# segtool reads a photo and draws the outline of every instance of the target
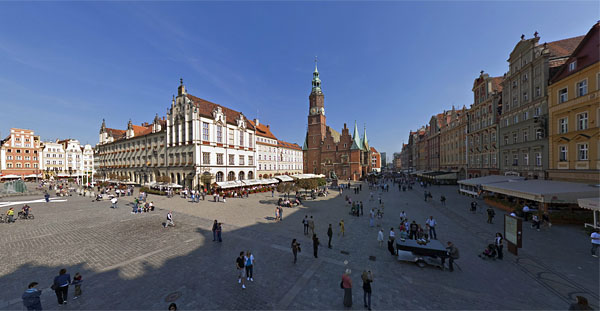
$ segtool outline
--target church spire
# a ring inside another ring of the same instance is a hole
[[[315,69],[313,73],[312,86],[312,93],[321,93],[321,81],[319,77],[319,73],[317,67],[317,63],[318,61],[316,56],[315,59]]]
[[[353,133],[351,150],[363,150],[363,147],[362,142],[360,138],[358,129],[356,121],[355,122],[354,131]]]
[[[367,134],[366,130],[366,126],[365,124],[364,130],[363,139],[362,143],[365,150],[365,151],[369,151],[370,149],[368,142]]]

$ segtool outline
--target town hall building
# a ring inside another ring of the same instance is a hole
[[[358,180],[371,172],[371,150],[369,146],[365,129],[361,140],[356,122],[354,126],[353,135],[349,134],[349,130],[345,123],[341,133],[326,125],[324,102],[324,97],[321,87],[321,82],[316,63],[312,83],[312,90],[309,96],[309,104],[308,127],[303,147],[304,173],[322,174],[329,178],[337,178],[341,180]]]

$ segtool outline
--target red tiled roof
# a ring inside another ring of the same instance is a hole
[[[370,147],[370,151],[373,152],[378,153],[378,152],[374,147]]]
[[[579,36],[560,40],[547,43],[547,47],[549,50],[551,55],[555,57],[565,57],[571,55],[572,53],[583,39],[586,36],[582,35],[583,36]]]
[[[259,124],[257,127],[255,124],[252,120],[248,120],[248,124],[249,122],[256,130],[256,135],[259,136],[266,137],[268,138],[278,140],[270,130],[270,127],[259,122]]]
[[[212,118],[212,111],[218,107],[221,107],[222,111],[226,118],[226,122],[233,125],[238,125],[236,120],[240,117],[240,112],[231,109],[211,102],[197,97],[189,94],[185,95],[193,101],[195,106],[198,107],[198,111],[201,116]],[[250,122],[247,122],[249,129],[254,129],[254,125]],[[246,117],[245,120],[250,121]]]
[[[116,140],[121,138],[125,136],[126,131],[124,130],[115,129],[111,128],[106,128],[106,131],[108,135],[112,137]]]
[[[278,139],[278,144],[283,147],[291,149],[299,150],[303,150],[302,149],[299,145],[295,143],[291,143],[279,140]]]
[[[144,126],[132,125],[134,132],[134,137],[137,137],[146,135],[151,133],[152,131],[152,126]]]
[[[501,92],[503,88],[501,83],[503,82],[504,78],[505,77],[493,77],[492,80],[492,90],[496,90],[499,92]]]

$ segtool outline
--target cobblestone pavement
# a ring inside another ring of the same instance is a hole
[[[596,308],[598,304],[598,259],[590,256],[588,238],[579,227],[553,226],[550,230],[538,232],[524,224],[524,246],[517,257],[507,253],[503,261],[484,261],[477,256],[492,239],[495,232],[502,231],[502,211],[497,211],[496,224],[485,224],[485,214],[468,214],[469,199],[457,194],[455,185],[428,188],[437,199],[443,193],[449,200],[444,208],[437,201],[424,203],[422,188],[400,193],[392,186],[390,192],[381,194],[386,207],[382,226],[387,236],[390,227],[398,227],[399,212],[404,209],[410,218],[422,224],[430,214],[438,221],[438,238],[442,241],[453,240],[462,253],[454,273],[431,267],[420,268],[414,264],[396,261],[376,240],[378,228],[368,227],[368,216],[354,217],[348,215],[348,208],[338,193],[305,203],[303,207],[284,209],[284,221],[275,223],[272,219],[278,194],[255,194],[246,199],[229,199],[227,203],[207,201],[191,203],[184,199],[149,196],[158,208],[155,212],[136,215],[130,213],[131,197],[121,198],[118,209],[109,209],[110,202],[92,202],[91,198],[68,197],[66,202],[31,203],[35,219],[0,225],[1,262],[0,269],[0,309],[22,309],[20,295],[30,281],[37,281],[44,290],[42,302],[45,309],[58,309],[56,298],[48,288],[59,269],[65,267],[71,275],[78,271],[84,276],[83,297],[69,302],[63,309],[166,309],[170,301],[175,301],[181,309],[342,309],[343,292],[339,287],[341,274],[347,266],[352,270],[354,309],[363,309],[360,271],[368,269],[374,273],[372,309],[565,309],[575,295],[585,295]],[[252,250],[256,258],[254,282],[246,282],[247,288],[243,291],[237,281],[234,260],[241,250]],[[303,234],[301,220],[307,214],[315,217],[316,231],[324,247],[320,248],[318,259],[313,258],[311,240]],[[214,218],[224,223],[223,243],[213,242],[210,229]],[[369,200],[369,191],[364,183],[362,194],[350,196],[365,203],[365,211],[378,204]],[[303,249],[295,266],[289,246],[292,238],[297,238]],[[173,210],[176,227],[162,228],[167,210]],[[326,230],[330,222],[334,229],[333,248],[328,250]],[[343,218],[346,224],[346,236],[338,236],[338,222]],[[21,201],[40,199],[20,197],[2,201]]]

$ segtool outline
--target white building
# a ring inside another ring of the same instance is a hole
[[[168,110],[166,119],[159,119],[157,115],[153,123],[136,126],[129,122],[127,130],[108,129],[103,121],[100,133],[100,142],[95,148],[95,160],[99,174],[106,178],[117,175],[138,183],[154,182],[164,176],[169,177],[170,181],[184,186],[197,188],[209,178],[202,178],[203,175],[209,177],[210,183],[221,181],[254,179],[256,175],[255,129],[242,113],[187,94],[182,82]]]
[[[196,187],[201,184],[201,175],[211,176],[211,182],[255,179],[256,172],[255,128],[242,113],[199,98],[186,93],[185,87],[182,82],[178,89],[178,96],[172,100],[172,105],[167,114],[167,137],[169,172],[171,179],[179,184]]]
[[[302,148],[297,144],[278,140],[278,152],[279,154],[277,166],[278,168],[278,174],[290,175],[299,174],[303,174],[303,155]]]
[[[66,162],[65,151],[62,144],[57,142],[42,142],[42,155],[41,168],[44,174],[45,179],[51,176],[56,176],[59,174],[64,174],[66,166]]]

